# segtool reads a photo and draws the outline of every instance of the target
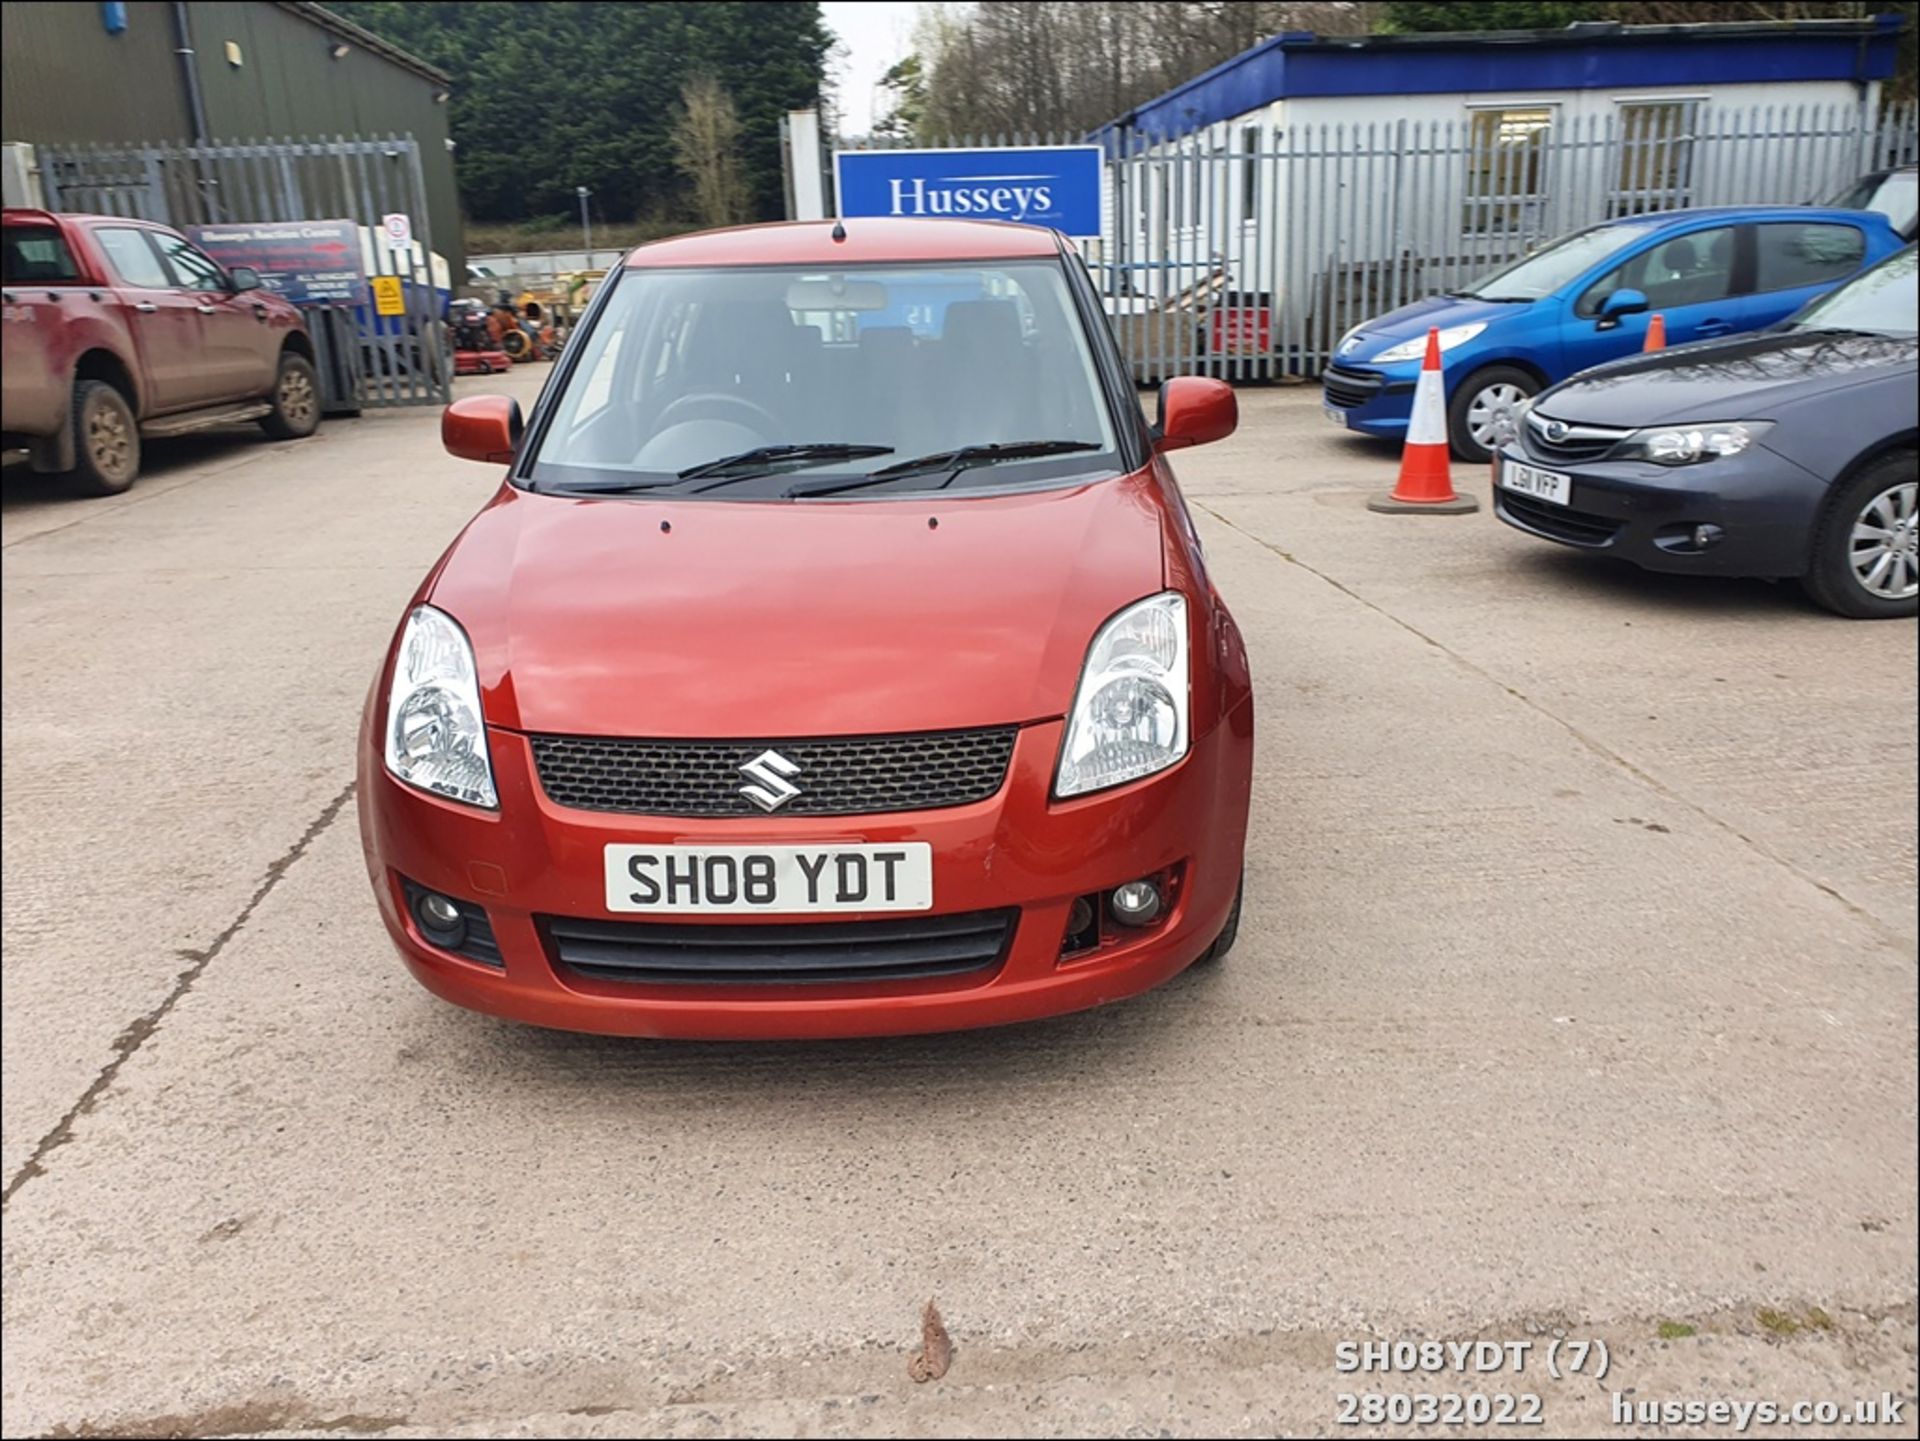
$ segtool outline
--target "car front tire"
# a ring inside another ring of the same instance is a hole
[[[1234,946],[1241,919],[1245,889],[1244,872],[1232,908],[1221,931],[1207,951],[1193,964],[1197,967],[1210,965],[1221,961]]]
[[[1517,434],[1518,416],[1515,412],[1520,402],[1538,393],[1542,387],[1533,375],[1516,367],[1495,365],[1472,372],[1456,389],[1448,413],[1448,428],[1453,456],[1466,463],[1489,465],[1497,444],[1497,432],[1504,418]]]
[[[1914,616],[1920,607],[1920,556],[1916,556],[1917,495],[1920,491],[1920,452],[1906,450],[1875,459],[1835,489],[1824,509],[1814,537],[1809,569],[1801,585],[1816,602],[1842,616],[1861,619],[1892,619]]]
[[[258,423],[271,439],[288,440],[304,438],[314,433],[320,421],[320,405],[317,375],[311,362],[289,350],[281,355],[275,385],[270,397],[273,410]]]

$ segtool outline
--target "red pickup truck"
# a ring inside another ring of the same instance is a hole
[[[69,472],[77,489],[97,496],[126,490],[139,472],[141,441],[238,421],[257,421],[273,439],[304,438],[316,429],[321,409],[312,344],[296,307],[262,288],[258,274],[246,268],[224,269],[173,229],[141,220],[8,208],[0,216],[0,286],[4,292],[0,365],[0,444],[29,450],[36,471]]]

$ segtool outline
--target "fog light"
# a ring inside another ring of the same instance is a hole
[[[1109,902],[1116,921],[1133,926],[1143,926],[1151,922],[1161,912],[1162,900],[1158,886],[1150,880],[1139,880],[1118,886],[1110,893]]]
[[[449,948],[457,947],[465,937],[466,927],[464,919],[456,903],[443,895],[423,891],[415,899],[413,908],[416,919],[427,938],[437,944]]]

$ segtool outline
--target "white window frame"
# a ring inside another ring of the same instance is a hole
[[[1712,97],[1700,92],[1612,96],[1617,151],[1611,159],[1606,215],[1609,219],[1661,209],[1683,208],[1694,203],[1696,145],[1703,108]],[[1636,109],[1682,106],[1682,125],[1685,135],[1678,166],[1678,178],[1666,186],[1631,186],[1624,184],[1628,168],[1627,112]]]
[[[1478,99],[1466,101],[1467,123],[1463,152],[1466,162],[1465,182],[1461,190],[1463,234],[1473,237],[1499,236],[1526,232],[1528,207],[1545,207],[1552,193],[1552,137],[1564,122],[1565,102],[1555,99],[1517,97],[1496,99]],[[1478,154],[1474,142],[1478,116],[1483,112],[1544,111],[1550,116],[1544,129],[1550,139],[1540,147],[1538,169],[1531,189],[1507,192],[1491,189],[1484,193],[1475,190],[1476,178],[1482,174],[1475,164]],[[1515,217],[1503,226],[1489,223],[1497,211]]]

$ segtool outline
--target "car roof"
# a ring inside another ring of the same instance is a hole
[[[1772,205],[1768,206],[1731,206],[1703,207],[1651,213],[1604,222],[1608,225],[1643,225],[1655,228],[1718,220],[1746,222],[1765,221],[1848,220],[1855,221],[1868,217],[1885,224],[1886,217],[1878,212],[1825,206],[1797,205]]]
[[[170,228],[164,224],[136,217],[80,212],[54,212],[34,207],[7,207],[0,214],[0,222],[7,224],[26,224],[49,225],[64,223],[91,225],[104,222],[119,225],[140,226],[165,230]]]
[[[804,221],[737,227],[672,237],[640,246],[625,257],[628,268],[813,264],[825,266],[896,261],[985,260],[1058,256],[1063,246],[1058,234],[1050,229],[1007,222],[894,218],[855,218],[842,221]]]

